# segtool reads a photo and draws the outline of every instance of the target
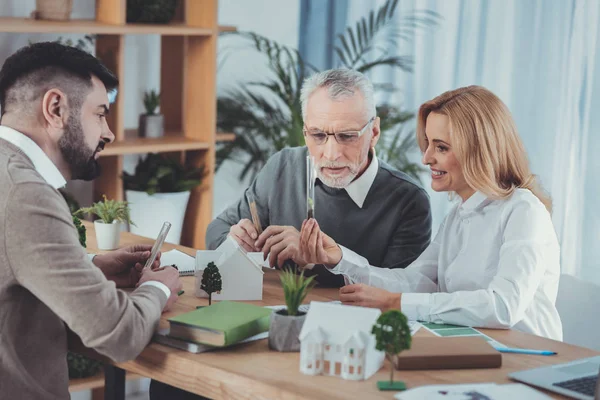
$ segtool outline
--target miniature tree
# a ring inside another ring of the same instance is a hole
[[[400,352],[411,348],[412,337],[406,316],[399,310],[390,310],[380,315],[371,332],[376,336],[376,349],[384,352],[391,365],[390,372],[390,381],[380,381],[377,383],[379,390],[403,390],[406,388],[404,383],[400,381],[394,382],[393,377],[395,366],[395,360]]]
[[[207,293],[209,297],[209,305],[211,305],[212,299],[212,293],[219,293],[222,289],[222,279],[218,269],[214,262],[210,262],[204,270],[203,272],[201,284],[201,289]]]

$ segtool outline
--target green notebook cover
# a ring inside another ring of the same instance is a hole
[[[241,302],[221,301],[213,305],[182,314],[169,319],[171,326],[171,335],[175,336],[174,332],[183,339],[196,341],[202,343],[220,346],[228,346],[252,336],[269,330],[271,309]],[[217,343],[212,340],[200,342],[195,331],[202,331],[203,335],[214,333],[217,336],[224,336],[223,340]]]

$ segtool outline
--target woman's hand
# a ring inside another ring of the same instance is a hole
[[[338,264],[342,258],[342,251],[335,241],[330,237],[321,231],[316,219],[312,218],[304,221],[301,228],[300,247],[300,258],[309,264],[323,264],[327,267],[331,268]]]
[[[340,288],[340,301],[346,305],[350,305],[374,308],[378,308],[383,312],[393,309],[401,309],[401,293],[393,293],[386,291],[386,290],[363,284],[352,284]]]

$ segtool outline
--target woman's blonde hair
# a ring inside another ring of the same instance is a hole
[[[550,213],[552,205],[550,197],[543,191],[536,178],[530,171],[526,152],[510,112],[503,102],[489,90],[479,86],[469,86],[446,92],[422,105],[419,110],[417,125],[417,141],[423,153],[427,149],[425,130],[427,117],[431,112],[447,116],[450,123],[450,138],[453,150],[461,166],[467,184],[472,188],[485,194],[490,198],[501,199],[509,197],[516,188],[525,188],[530,190],[544,205]]]

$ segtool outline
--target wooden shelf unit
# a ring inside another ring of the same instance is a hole
[[[202,250],[205,245],[205,231],[212,218],[212,205],[216,142],[234,140],[236,135],[229,133],[216,133],[216,88],[217,40],[219,32],[235,31],[235,27],[217,25],[218,0],[180,0],[173,22],[166,24],[126,24],[126,0],[96,0],[96,20],[75,19],[67,21],[52,21],[23,18],[0,17],[0,32],[25,33],[75,33],[96,35],[96,54],[120,79],[116,100],[108,117],[108,122],[116,137],[115,142],[101,153],[102,176],[94,183],[94,201],[99,201],[104,193],[110,198],[121,200],[125,198],[121,179],[124,155],[154,152],[169,153],[181,160],[196,166],[203,166],[207,172],[202,185],[192,192],[186,214],[181,240],[181,244]],[[125,34],[157,34],[161,36],[161,111],[165,118],[165,136],[161,138],[137,138],[136,132],[124,129],[124,101],[126,76],[124,66]]]

